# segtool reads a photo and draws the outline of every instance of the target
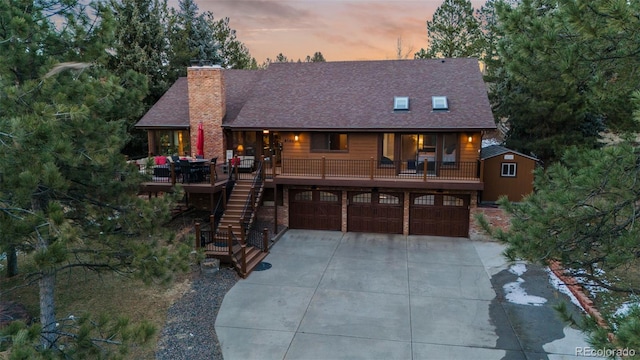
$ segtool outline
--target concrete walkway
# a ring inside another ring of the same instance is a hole
[[[290,230],[281,238],[265,261],[273,265],[271,269],[252,273],[248,279],[239,281],[227,294],[217,317],[215,328],[226,360],[245,359],[576,359],[576,347],[588,347],[578,331],[565,327],[557,318],[550,306],[566,298],[550,286],[545,272],[538,268],[522,266],[511,268],[500,254],[503,249],[500,244],[452,238]],[[521,304],[511,301],[509,290],[514,286],[521,286],[519,294],[537,299],[539,303]]]

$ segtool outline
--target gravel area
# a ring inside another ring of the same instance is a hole
[[[200,359],[223,359],[216,333],[214,327],[216,317],[225,295],[238,280],[238,276],[233,268],[222,268],[217,272],[211,275],[201,273],[193,280],[191,288],[183,297],[171,306],[167,315],[167,320],[157,345],[156,360]]]
[[[205,359],[223,359],[221,349],[215,331],[215,320],[225,295],[240,278],[233,268],[221,266],[220,270],[211,275],[201,272],[195,274],[190,290],[169,308],[166,322],[157,345],[156,360]],[[262,229],[266,227],[269,231],[269,238],[274,240],[273,222],[265,209],[258,213],[255,229]],[[189,215],[190,219],[178,219],[174,222],[192,223],[196,217],[205,218],[207,217],[198,212]],[[285,228],[280,224],[277,231],[281,231]]]

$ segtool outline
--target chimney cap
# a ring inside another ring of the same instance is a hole
[[[196,59],[192,59],[191,61],[190,59],[190,67],[202,67],[217,68],[221,68],[221,66],[219,65],[215,65],[212,60],[208,60],[200,59],[201,60]]]

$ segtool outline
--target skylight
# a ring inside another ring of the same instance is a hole
[[[432,106],[434,111],[439,110],[447,110],[449,109],[448,105],[448,101],[446,96],[432,96]]]
[[[401,97],[398,96],[394,97],[394,110],[409,110],[409,97]]]

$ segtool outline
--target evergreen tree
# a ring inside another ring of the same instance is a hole
[[[37,281],[40,303],[39,323],[28,329],[18,325],[8,328],[9,337],[0,337],[0,348],[5,348],[7,341],[12,342],[12,357],[35,358],[38,351],[42,357],[98,357],[109,344],[148,340],[154,329],[144,324],[136,329],[120,321],[93,322],[88,319],[57,319],[55,309],[55,279],[58,274],[69,269],[81,267],[97,271],[124,273],[149,281],[156,279],[168,280],[173,270],[185,267],[189,249],[181,246],[172,252],[156,246],[158,223],[168,215],[169,199],[148,201],[137,196],[142,176],[136,168],[126,163],[120,152],[128,138],[124,121],[141,101],[146,91],[143,78],[132,70],[118,77],[106,70],[109,54],[104,50],[112,47],[114,21],[109,8],[101,3],[89,8],[80,2],[2,2],[0,12],[2,53],[15,55],[3,58],[0,93],[0,197],[0,245],[3,249],[16,248],[32,256],[35,268],[24,280]]]
[[[245,45],[236,38],[236,31],[229,26],[229,18],[225,18],[214,22],[214,29],[215,39],[220,46],[222,61],[221,65],[225,68],[244,69],[257,68],[256,61],[251,56]]]
[[[558,158],[567,146],[599,147],[599,134],[605,129],[633,129],[635,124],[629,121],[631,113],[629,98],[633,90],[640,87],[640,80],[629,70],[639,65],[640,22],[630,14],[638,13],[638,2],[631,2],[583,0],[579,1],[568,0],[564,1],[526,0],[516,7],[499,5],[498,10],[503,37],[499,43],[501,68],[496,70],[497,80],[490,93],[497,119],[507,119],[510,129],[506,145],[525,153],[533,153],[547,163]],[[616,3],[619,8],[613,9],[610,3]]]
[[[635,295],[640,291],[640,283],[637,279],[623,282],[616,275],[636,266],[640,260],[640,230],[637,225],[640,215],[640,151],[635,143],[625,142],[600,149],[585,150],[577,147],[568,148],[560,160],[543,169],[536,169],[534,187],[536,191],[517,204],[511,204],[506,197],[498,201],[511,217],[511,227],[506,231],[491,228],[482,216],[477,218],[483,227],[508,246],[505,253],[510,259],[522,259],[546,265],[550,262],[560,262],[565,269],[576,278],[612,291]],[[604,307],[601,311],[609,327],[603,329],[591,320],[578,325],[590,336],[590,343],[600,349],[636,349],[640,342],[640,333],[637,326],[640,313],[637,309],[624,316],[616,315]],[[630,121],[640,124],[640,90],[632,98],[632,105],[637,109]],[[611,331],[617,339],[612,343],[608,336]]]
[[[150,107],[168,90],[168,60],[169,44],[167,39],[168,33],[167,25],[168,15],[166,0],[112,0],[111,3],[116,21],[115,33],[116,41],[113,54],[109,62],[109,68],[113,69],[117,75],[125,74],[130,69],[140,74],[144,74],[147,79],[149,95],[145,97],[145,104]]]
[[[321,52],[315,52],[313,56],[306,55],[308,56],[305,58],[305,62],[326,62],[325,58],[324,57]]]
[[[443,4],[436,10],[431,21],[427,21],[426,25],[428,34],[428,49],[422,49],[415,54],[414,58],[445,58],[468,57],[479,57],[481,53],[483,37],[478,21],[474,16],[474,10],[470,0],[445,0]]]
[[[112,0],[111,4],[116,22],[115,31],[116,40],[113,49],[109,49],[111,54],[108,65],[117,75],[122,76],[132,70],[145,76],[148,92],[143,100],[143,110],[145,111],[153,105],[168,90],[168,59],[169,45],[167,39],[167,19],[168,13],[165,1],[153,0]],[[134,128],[135,123],[139,120],[141,114],[133,114],[127,120],[128,131],[131,136],[123,152],[133,157],[147,154],[147,135],[145,131]]]

